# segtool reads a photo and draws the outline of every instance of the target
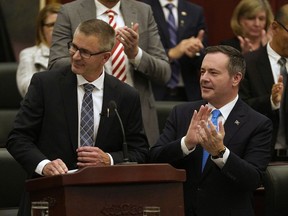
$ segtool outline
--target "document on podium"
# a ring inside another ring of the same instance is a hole
[[[73,170],[68,170],[67,174],[75,173],[75,172],[79,170],[77,169],[71,169]]]

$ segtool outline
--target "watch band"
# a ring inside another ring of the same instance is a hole
[[[226,147],[224,147],[224,149],[218,151],[218,154],[214,156],[212,156],[212,160],[213,159],[223,158],[223,156],[226,150]]]

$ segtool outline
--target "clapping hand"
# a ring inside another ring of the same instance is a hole
[[[140,24],[136,23],[130,28],[126,26],[122,28],[118,28],[116,31],[116,38],[119,42],[123,44],[124,48],[124,51],[128,58],[129,59],[135,59],[135,58],[138,53],[138,46],[139,38],[138,31],[139,25]]]

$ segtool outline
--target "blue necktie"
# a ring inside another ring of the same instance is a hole
[[[171,47],[175,47],[177,44],[177,28],[174,15],[173,14],[172,9],[174,6],[174,5],[169,3],[165,6],[169,11],[168,19],[167,21]],[[177,87],[179,80],[179,65],[178,61],[172,61],[171,64],[172,75],[170,80],[167,85],[168,87],[173,89],[173,88]]]
[[[80,146],[93,146],[94,144],[94,116],[93,105],[92,92],[94,88],[94,85],[90,84],[83,84],[85,92],[82,103],[81,113],[80,132]]]
[[[221,117],[221,112],[217,109],[213,110],[212,113],[211,121],[216,127],[217,125],[217,128],[216,128],[218,132],[218,124],[217,120],[220,115]],[[202,166],[202,173],[206,164],[207,159],[208,159],[209,154],[204,148],[203,151]]]

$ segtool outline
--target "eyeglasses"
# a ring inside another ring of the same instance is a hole
[[[110,52],[108,51],[102,51],[95,53],[91,53],[88,51],[84,49],[79,48],[74,44],[72,42],[68,42],[67,44],[70,55],[72,55],[73,56],[78,50],[80,55],[82,58],[88,59],[92,56],[98,55],[106,52]]]
[[[280,22],[276,20],[275,20],[287,33],[288,31],[288,29]]]
[[[55,23],[56,22],[51,22],[53,23],[44,23],[43,26],[45,26],[49,28],[54,27]]]

